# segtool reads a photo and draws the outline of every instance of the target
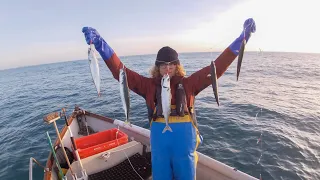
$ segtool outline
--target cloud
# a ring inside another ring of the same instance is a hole
[[[316,52],[320,53],[320,46],[316,45],[320,40],[320,36],[318,36],[318,32],[320,32],[320,27],[317,22],[317,17],[320,17],[320,13],[317,9],[319,3],[315,0],[297,1],[299,0],[283,0],[279,1],[275,0],[253,0],[240,3],[224,12],[219,14],[219,17],[210,22],[199,23],[196,28],[185,31],[176,37],[176,41],[182,41],[188,44],[206,49],[220,50],[228,46],[242,31],[243,23],[247,18],[252,17],[254,18],[257,26],[257,31],[252,36],[246,48],[248,50],[257,50],[260,48],[266,51],[312,52]]]

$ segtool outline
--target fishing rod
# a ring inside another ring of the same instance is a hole
[[[67,126],[68,130],[70,134],[70,138],[73,146],[74,148],[75,153],[77,157],[79,164],[81,168],[82,177],[78,178],[75,174],[77,180],[88,180],[88,176],[85,170],[81,161],[81,159],[75,142],[74,137],[71,130],[70,125],[67,119],[65,108],[62,108],[62,111],[61,116],[64,116],[65,122]]]
[[[49,124],[53,123],[56,131],[56,133],[61,145],[63,153],[69,167],[71,173],[73,177],[73,179],[75,179],[75,175],[74,171],[73,171],[68,157],[66,153],[65,148],[64,146],[61,138],[60,135],[56,122],[56,121],[60,119],[60,117],[58,113],[59,112],[54,112],[52,113],[51,113],[44,117],[43,120],[48,124]]]
[[[54,158],[56,162],[56,166],[58,167],[59,173],[62,179],[65,180],[66,180],[66,178],[63,173],[60,165],[58,160],[54,149],[52,143],[51,139],[49,135],[48,131],[46,132],[49,144],[50,147],[53,154]]]

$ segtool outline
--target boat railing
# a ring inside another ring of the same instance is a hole
[[[39,163],[37,160],[32,157],[31,157],[29,161],[29,180],[32,180],[33,178],[33,162],[34,162],[39,166],[43,168],[46,173],[46,171],[49,172],[50,171],[49,168],[47,168]]]

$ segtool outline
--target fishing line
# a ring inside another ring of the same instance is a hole
[[[115,111],[111,111],[114,119],[116,119],[114,112]]]
[[[258,124],[256,125],[260,124],[261,128],[260,131],[260,135],[258,139],[256,144],[259,146],[260,157],[258,159],[257,164],[256,162],[257,165],[260,164],[260,180],[262,180],[262,174],[261,176],[262,170],[262,166],[261,161],[263,154],[262,146],[263,142],[262,141],[263,131],[263,127],[262,122],[258,123],[258,122],[257,118],[260,112],[260,118],[262,115],[262,109],[261,107],[259,112],[258,111],[255,117],[255,122]],[[263,57],[262,51],[259,47],[259,52],[258,51],[257,56],[259,53],[259,57],[260,61],[262,61],[262,55]],[[260,77],[259,75],[258,80],[259,86],[261,82],[261,81]],[[262,62],[261,62],[261,66],[260,73],[262,73]],[[259,145],[260,142],[260,147]]]
[[[262,169],[262,164],[260,163],[261,161],[262,155],[263,157],[262,145],[263,141],[262,143],[263,130],[262,123],[260,123],[261,126],[260,135],[258,139],[256,144],[258,145],[260,142],[259,152],[260,150],[260,157],[258,159],[257,164],[256,162],[257,165],[260,164],[260,180],[262,180],[262,175],[261,177]],[[256,114],[255,121],[258,122],[257,119],[259,113],[260,113],[260,118],[262,115],[262,109],[261,107],[260,111]]]
[[[116,101],[121,103],[121,97],[118,97],[115,99]],[[114,113],[114,111],[111,111],[113,115],[114,119],[117,119]],[[125,116],[124,120],[124,122],[126,118]],[[119,119],[122,118],[121,116]],[[123,105],[121,104],[120,104],[121,106]]]
[[[125,151],[122,149],[122,151],[125,155],[130,164],[132,168],[135,172],[141,179],[142,180],[144,180],[140,175],[135,169],[130,160]],[[118,136],[119,128],[119,127],[120,126],[118,126],[116,134],[116,137],[117,143],[119,147],[118,137],[117,139]]]

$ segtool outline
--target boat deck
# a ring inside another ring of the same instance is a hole
[[[103,171],[93,174],[89,175],[89,180],[106,180],[104,179],[121,180],[127,179],[134,180],[141,180],[141,178],[145,179],[149,179],[151,175],[151,162],[150,155],[148,156],[143,156],[138,153],[129,158],[129,160],[126,160],[115,166]],[[133,170],[132,165],[136,171],[136,172]],[[138,176],[140,175],[141,177]]]

